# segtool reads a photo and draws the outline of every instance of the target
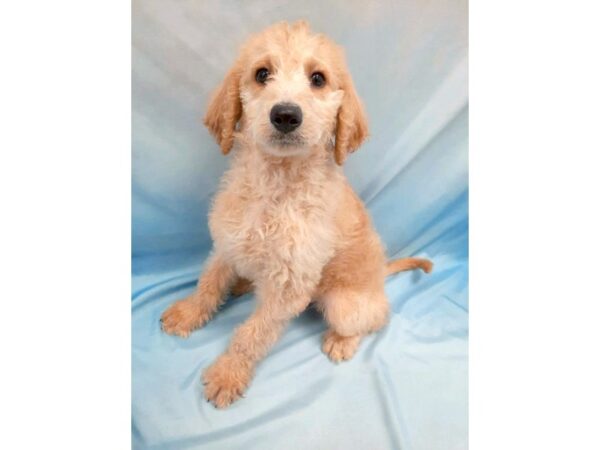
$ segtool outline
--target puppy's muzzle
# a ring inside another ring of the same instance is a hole
[[[302,122],[302,111],[298,105],[291,103],[278,103],[271,109],[270,116],[270,120],[273,126],[279,131],[283,133],[290,133],[300,126]]]

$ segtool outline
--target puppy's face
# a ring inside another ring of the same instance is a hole
[[[291,25],[284,23],[275,25],[250,39],[242,50],[240,56],[211,102],[205,122],[221,146],[224,153],[229,151],[233,143],[234,132],[238,121],[247,137],[257,144],[258,148],[271,155],[282,157],[300,157],[315,149],[329,152],[334,141],[334,158],[341,165],[347,153],[355,150],[367,135],[366,119],[346,67],[341,50],[323,35],[312,34],[304,22]]]
[[[296,156],[304,154],[317,145],[321,147],[332,139],[336,123],[336,116],[344,95],[340,87],[334,56],[334,48],[324,39],[308,35],[304,28],[290,31],[283,28],[277,28],[251,43],[247,51],[248,64],[242,76],[240,90],[245,127],[252,138],[263,151],[278,156]]]

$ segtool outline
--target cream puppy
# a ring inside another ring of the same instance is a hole
[[[218,407],[225,407],[242,395],[253,375],[256,364],[265,356],[291,319],[301,313],[313,300],[329,326],[323,338],[323,351],[335,362],[352,358],[362,337],[385,326],[388,316],[389,306],[384,289],[385,275],[418,267],[429,273],[432,266],[428,260],[407,258],[386,263],[384,250],[362,202],[350,187],[340,168],[348,153],[357,149],[368,134],[366,117],[345,64],[342,50],[325,36],[311,33],[306,22],[292,24],[279,23],[250,38],[210,102],[204,122],[225,154],[232,153],[231,167],[224,175],[209,217],[209,226],[215,246],[193,295],[172,305],[161,317],[164,332],[184,337],[209,320],[230,291],[239,294],[254,288],[257,300],[256,310],[235,332],[228,348],[203,374],[206,398]]]

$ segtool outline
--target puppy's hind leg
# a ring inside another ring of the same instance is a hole
[[[161,318],[162,328],[166,333],[187,338],[192,331],[204,325],[212,316],[222,302],[234,278],[234,270],[218,255],[212,255],[207,262],[206,267],[199,280],[197,290],[190,296],[171,305],[163,314]]]
[[[387,322],[389,311],[389,304],[384,292],[364,291],[356,291],[345,289],[337,289],[326,292],[316,305],[322,310],[326,321],[329,325],[329,330],[324,334],[322,350],[334,363],[350,359],[355,353],[363,336],[382,328]]]

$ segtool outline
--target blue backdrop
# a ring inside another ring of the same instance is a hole
[[[467,95],[467,1],[396,1],[198,1],[133,0],[133,156],[132,407],[133,447],[137,449],[361,449],[459,450],[467,447],[468,232]],[[234,327],[241,323],[255,306],[252,294],[228,302],[209,324],[185,340],[161,334],[158,317],[170,303],[191,293],[211,245],[206,216],[219,179],[228,162],[201,123],[208,95],[218,85],[247,35],[279,20],[307,19],[317,31],[325,32],[346,48],[349,67],[370,118],[371,137],[363,147],[349,158],[344,169],[352,185],[365,201],[391,256],[428,256],[436,264],[432,275],[411,272],[389,277],[386,286],[394,310],[388,327],[365,340],[352,361],[335,366],[320,351],[320,339],[325,326],[319,315],[311,310],[296,319],[258,370],[245,398],[225,410],[216,410],[202,398],[201,371],[225,349]]]

